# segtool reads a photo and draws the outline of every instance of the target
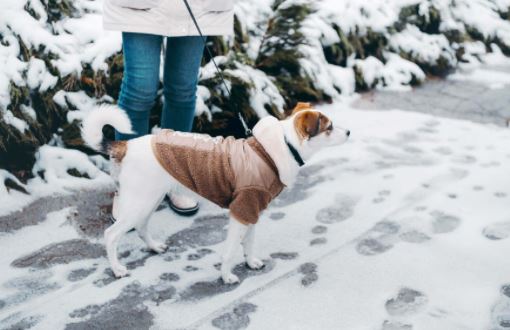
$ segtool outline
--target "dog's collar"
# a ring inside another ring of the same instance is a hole
[[[301,156],[295,147],[288,141],[286,136],[284,136],[284,139],[287,146],[294,158],[300,167],[304,165],[305,164]]]

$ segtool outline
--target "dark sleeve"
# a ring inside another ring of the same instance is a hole
[[[249,187],[235,192],[233,200],[229,207],[231,216],[232,216],[243,224],[256,224],[261,212],[266,209],[272,198],[270,193],[266,190],[259,188],[253,188]]]

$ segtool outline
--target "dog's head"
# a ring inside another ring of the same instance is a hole
[[[325,147],[339,146],[347,141],[350,134],[350,131],[341,127],[337,124],[334,124],[330,118],[323,113],[315,109],[308,103],[303,103],[299,102],[293,111],[289,119],[293,125],[296,134],[294,143],[301,153],[308,156]]]
[[[295,165],[297,160],[289,156],[289,148],[285,143],[285,139],[298,151],[299,155],[305,162],[317,152],[326,147],[331,147],[338,146],[346,142],[350,134],[349,131],[332,122],[330,118],[320,111],[313,109],[309,103],[298,103],[290,116],[284,120],[278,121],[275,117],[267,116],[261,119],[253,129],[253,135],[258,140],[275,163],[277,167],[281,181],[287,186],[292,185],[297,174],[299,167]]]

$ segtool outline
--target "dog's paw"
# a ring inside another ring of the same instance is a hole
[[[264,267],[264,263],[260,259],[256,258],[253,257],[246,260],[246,262],[249,268],[254,270],[258,270]]]
[[[230,274],[226,274],[222,275],[223,282],[226,284],[232,284],[239,283],[240,281],[238,277],[234,274],[232,273],[228,273]]]
[[[114,267],[112,265],[112,270],[114,274],[117,278],[121,278],[127,276],[129,272],[125,266],[118,264],[120,265],[118,265]]]
[[[150,245],[151,250],[152,250],[157,253],[162,253],[166,251],[168,247],[168,245],[162,242],[157,242],[157,241]]]

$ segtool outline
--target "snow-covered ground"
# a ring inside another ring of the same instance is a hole
[[[215,328],[228,329],[399,329],[502,329],[510,326],[510,263],[507,258],[510,245],[510,130],[500,123],[510,112],[505,92],[510,86],[510,63],[493,44],[491,56],[482,42],[447,44],[442,34],[421,33],[412,24],[396,34],[392,29],[403,6],[420,2],[414,0],[340,1],[320,1],[317,10],[304,21],[302,29],[309,43],[301,46],[303,71],[311,76],[317,88],[333,93],[335,104],[320,107],[339,125],[352,130],[352,138],[345,146],[322,153],[302,170],[296,186],[279,197],[261,219],[257,235],[259,254],[267,264],[262,271],[248,271],[240,261],[236,272],[243,282],[232,287],[221,284],[218,268],[227,222],[226,212],[202,200],[201,212],[192,219],[179,217],[164,207],[153,216],[151,230],[170,244],[170,250],[160,256],[148,252],[136,233],[129,233],[120,244],[121,261],[131,270],[131,276],[116,281],[109,269],[101,236],[113,182],[102,170],[109,169],[103,158],[63,148],[58,136],[39,150],[33,172],[36,176],[24,185],[8,172],[0,169],[0,182],[9,179],[27,190],[30,195],[0,186],[0,329],[100,329],[111,328],[132,329]],[[63,74],[80,72],[83,64],[90,63],[94,70],[105,69],[105,59],[120,49],[119,34],[104,33],[100,27],[101,1],[76,1],[77,8],[84,13],[81,19],[66,19],[53,25],[56,34],[49,34],[41,0],[27,1],[40,18],[20,14],[26,2],[8,0],[0,14],[0,32],[9,43],[0,45],[0,105],[4,120],[21,132],[27,130],[27,123],[6,110],[10,100],[8,81],[44,91],[55,84],[55,78],[36,57],[24,62],[19,59],[20,50],[15,34],[33,48],[44,42],[60,59],[52,63]],[[409,91],[412,78],[425,79],[423,69],[397,55],[407,51],[423,63],[438,61],[439,56],[457,66],[453,53],[461,46],[467,49],[461,71],[442,83],[458,86],[452,91],[464,91],[461,97],[442,85],[405,94],[393,91],[382,110],[377,98],[370,110],[362,111],[351,108],[357,67],[367,85],[386,90]],[[475,27],[488,39],[509,40],[509,24],[496,14],[510,4],[507,0],[481,1],[461,0],[451,7],[443,0],[429,1],[442,12],[441,32]],[[353,31],[363,34],[368,28],[389,38],[384,62],[372,56],[363,60],[350,58],[345,67],[327,63],[321,47],[339,42],[334,25],[346,34]],[[237,2],[236,13],[247,20],[240,22],[250,35],[247,54],[256,59],[265,28],[260,22],[274,14],[269,1],[242,1]],[[251,101],[263,116],[267,96],[281,111],[283,102],[260,71],[239,64],[228,73],[256,81]],[[55,95],[56,104],[71,104],[79,110],[67,112],[69,122],[80,118],[99,101],[82,92],[60,92]],[[199,110],[208,114],[209,90],[200,87]],[[499,124],[481,124],[462,120],[441,118],[430,114],[448,115]],[[457,114],[468,104],[476,104],[475,115]],[[480,95],[473,84],[498,93]],[[87,175],[90,179],[73,176],[70,168]],[[426,16],[430,6],[422,4],[419,11]],[[29,105],[23,113],[38,118]],[[10,213],[34,202],[24,212]],[[211,72],[207,66],[202,69],[203,79]],[[479,67],[480,57],[490,66]]]
[[[236,329],[248,326],[254,329],[286,328],[291,329],[497,329],[510,322],[510,299],[508,251],[510,247],[510,178],[508,174],[510,163],[510,129],[401,111],[358,111],[340,103],[321,107],[338,125],[351,129],[353,138],[344,146],[322,153],[303,169],[296,186],[278,198],[259,222],[257,237],[259,255],[267,262],[263,271],[249,271],[240,263],[236,271],[242,280],[240,285],[224,286],[219,279],[218,265],[227,222],[226,212],[203,201],[200,213],[194,219],[180,218],[165,208],[153,215],[151,230],[171,245],[169,251],[161,255],[150,254],[135,233],[127,234],[120,246],[122,260],[131,270],[131,277],[113,280],[104,252],[102,239],[94,235],[82,236],[75,228],[76,210],[72,207],[49,213],[43,222],[1,234],[0,279],[0,323],[2,328],[81,329],[118,327],[135,329],[208,328]]]

